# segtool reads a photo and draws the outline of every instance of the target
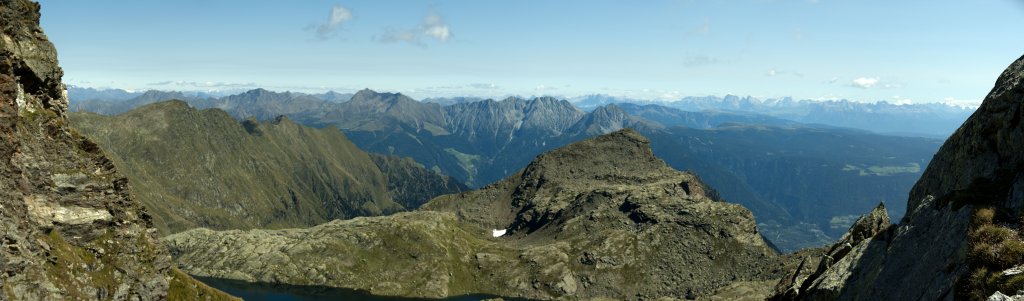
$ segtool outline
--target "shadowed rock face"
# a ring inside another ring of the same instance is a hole
[[[908,202],[908,213],[899,224],[867,240],[852,245],[852,250],[826,270],[805,280],[806,286],[798,293],[786,295],[785,299],[808,300],[952,300],[957,294],[956,283],[965,277],[970,268],[965,257],[972,210],[980,206],[992,207],[1004,214],[1019,220],[1024,203],[1024,127],[1021,122],[1024,111],[1024,86],[1020,80],[1024,75],[1024,56],[1010,65],[998,79],[995,86],[981,106],[943,145],[911,192]],[[856,225],[851,231],[858,232]]]
[[[440,297],[476,293],[544,299],[609,297],[614,299],[679,298],[710,295],[718,289],[738,281],[762,281],[781,277],[782,259],[763,242],[750,212],[738,205],[721,202],[714,192],[694,175],[674,170],[652,155],[648,140],[630,129],[589,139],[540,155],[523,170],[509,178],[476,191],[438,197],[422,207],[420,211],[387,216],[337,221],[302,230],[217,232],[201,229],[184,232],[164,238],[181,267],[192,274],[245,280],[333,286],[366,289],[378,294],[426,297]],[[503,237],[491,238],[491,229],[509,229]]]
[[[22,0],[0,0],[0,300],[57,300],[61,299],[154,300],[169,298],[214,298],[215,291],[198,292],[199,285],[186,276],[173,270],[170,257],[157,240],[149,218],[143,208],[128,195],[127,182],[114,170],[113,165],[92,142],[78,135],[67,127],[67,100],[55,49],[39,27],[39,4]]]

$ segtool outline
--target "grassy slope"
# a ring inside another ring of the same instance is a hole
[[[170,101],[145,106],[116,117],[108,117],[85,113],[70,115],[74,127],[101,145],[117,166],[131,181],[133,192],[154,216],[156,226],[164,233],[172,233],[199,226],[220,229],[236,228],[309,226],[333,219],[362,215],[374,215],[402,210],[402,206],[391,200],[386,189],[386,179],[368,155],[357,148],[335,129],[314,129],[302,127],[286,120],[271,123],[237,122],[221,110],[193,110],[181,101]]]

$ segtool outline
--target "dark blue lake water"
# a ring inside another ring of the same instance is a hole
[[[263,283],[252,283],[243,281],[215,278],[200,277],[192,276],[210,286],[221,290],[235,296],[240,297],[247,301],[322,301],[326,300],[339,301],[397,301],[430,300],[434,299],[405,298],[378,296],[372,295],[365,291],[349,289],[317,286],[303,286]],[[441,300],[458,301],[478,301],[498,297],[490,295],[466,295],[446,298]],[[525,300],[513,298],[503,298],[507,300]]]

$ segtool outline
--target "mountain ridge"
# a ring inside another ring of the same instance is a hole
[[[332,126],[320,129],[307,128],[282,116],[266,123],[248,119],[240,122],[221,109],[196,109],[183,101],[174,100],[146,105],[114,117],[75,113],[71,114],[71,122],[76,129],[97,141],[134,183],[133,189],[153,211],[157,226],[164,233],[174,233],[198,226],[219,229],[310,226],[338,218],[391,213],[415,208],[438,193],[456,192],[466,189],[439,175],[416,166],[374,157],[362,151],[348,140],[342,132]],[[414,179],[397,176],[406,172],[419,175]],[[387,175],[381,171],[383,165],[396,174]],[[395,202],[392,196],[400,198],[404,205]],[[180,148],[190,152],[177,152]]]

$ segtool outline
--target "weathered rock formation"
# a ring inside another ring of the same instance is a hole
[[[128,195],[127,184],[96,145],[67,128],[67,100],[55,49],[39,27],[39,4],[25,0],[0,0],[0,300],[155,300],[180,297],[198,299],[224,297],[173,269],[170,256],[156,238],[149,217],[143,208]]]

